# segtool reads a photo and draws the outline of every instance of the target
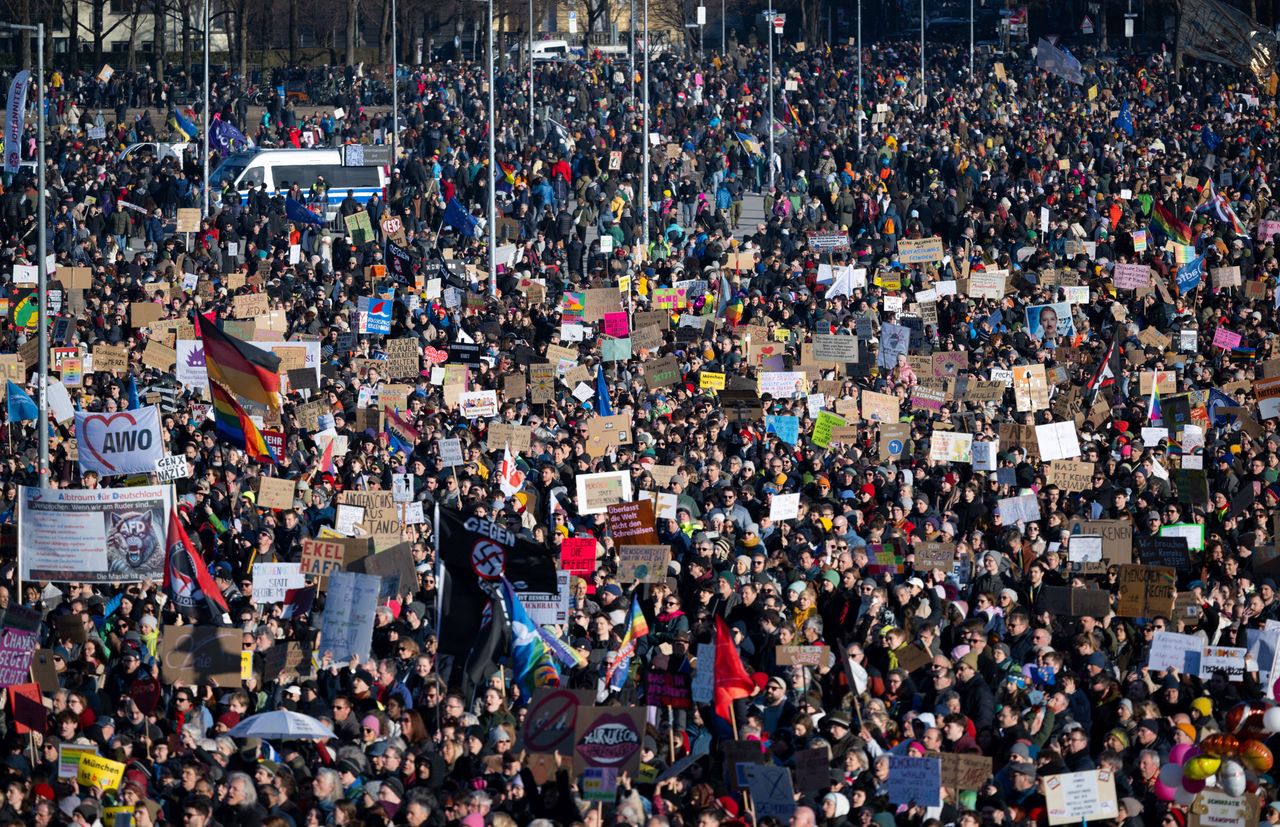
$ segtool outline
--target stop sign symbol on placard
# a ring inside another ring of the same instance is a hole
[[[473,569],[480,578],[488,580],[497,580],[502,577],[505,564],[505,551],[501,546],[490,540],[484,539],[476,542],[471,553],[471,558]]]
[[[555,690],[534,699],[528,710],[525,732],[525,747],[531,753],[550,753],[572,747],[572,740],[575,732],[579,701],[572,691],[565,690]]]

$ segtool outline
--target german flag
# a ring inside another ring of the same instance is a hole
[[[215,383],[220,383],[233,393],[276,410],[280,409],[280,379],[278,373],[280,358],[274,354],[224,333],[211,321],[200,314],[196,314],[197,332],[204,346],[205,360],[212,390]]]
[[[278,464],[278,460],[254,423],[230,391],[216,381],[210,381],[210,389],[214,408],[215,429],[218,436],[235,445],[243,447],[249,457],[255,461],[272,464]]]

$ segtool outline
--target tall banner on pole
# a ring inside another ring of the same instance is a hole
[[[14,173],[18,171],[21,159],[21,143],[25,125],[24,120],[26,95],[30,80],[30,70],[23,70],[16,75],[10,86],[6,109],[6,122],[4,138],[5,151],[4,168],[5,173]]]

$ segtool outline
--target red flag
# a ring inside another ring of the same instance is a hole
[[[713,697],[715,714],[726,721],[732,720],[732,705],[735,700],[752,696],[756,688],[756,684],[743,666],[730,632],[722,617],[716,615],[716,624],[714,676],[715,687]]]
[[[229,612],[229,608],[221,592],[216,585],[202,557],[192,544],[178,516],[176,509],[171,509],[166,542],[167,557],[164,574],[164,590],[173,601],[178,612],[189,619],[196,620],[201,619],[201,607],[206,608],[214,623],[220,622],[223,614]]]

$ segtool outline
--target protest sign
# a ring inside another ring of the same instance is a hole
[[[647,672],[645,678],[646,693],[645,700],[646,705],[679,709],[692,709],[692,700],[689,694],[689,676],[684,673],[659,671],[651,668]]]
[[[93,744],[75,744],[68,742],[58,744],[58,770],[57,777],[64,779],[77,777],[79,771],[81,754],[86,753],[93,755],[98,755],[98,746]]]
[[[81,472],[94,471],[103,476],[153,472],[157,463],[164,455],[164,442],[161,434],[159,410],[154,404],[131,410],[106,413],[75,412],[75,428]]]
[[[928,752],[925,757],[941,760],[941,784],[953,792],[963,790],[979,790],[991,776],[993,765],[991,757],[973,754]]]
[[[624,545],[619,547],[618,579],[622,582],[651,583],[662,582],[666,576],[671,557],[670,546],[662,544],[650,545]]]
[[[330,573],[321,633],[322,645],[325,653],[329,653],[336,662],[348,661],[353,655],[363,660],[369,659],[374,623],[374,616],[378,603],[382,579],[378,576],[339,571]]]
[[[525,747],[530,753],[539,754],[559,753],[566,754],[573,750],[579,707],[590,707],[593,693],[586,691],[572,690],[555,687],[541,687],[534,691],[523,723],[522,740]]]
[[[640,500],[635,502],[611,504],[606,508],[610,533],[616,545],[628,544],[635,545],[657,544],[658,540],[655,524],[654,504],[648,500]]]
[[[218,687],[238,687],[240,683],[240,653],[242,649],[242,632],[237,628],[223,628],[203,626],[165,626],[157,652],[164,679],[170,683],[180,681],[191,686],[204,681],[213,681]]]
[[[1117,568],[1120,591],[1116,614],[1123,617],[1148,618],[1160,615],[1168,616],[1172,613],[1176,590],[1176,573],[1172,568],[1138,565],[1122,565]]]
[[[937,262],[942,260],[944,253],[943,244],[941,238],[936,236],[922,239],[898,239],[898,260],[904,264],[917,264]]]
[[[789,819],[795,813],[796,804],[791,772],[788,768],[770,765],[758,765],[747,768],[748,784],[757,818],[773,818],[781,821]]]
[[[576,503],[579,515],[588,515],[606,513],[609,505],[633,501],[631,477],[628,471],[614,471],[588,474],[579,474],[576,478]]]
[[[633,774],[639,770],[641,744],[645,726],[645,712],[643,707],[591,707],[579,707],[574,738],[574,771],[579,774],[588,767],[602,767]]]
[[[1176,633],[1165,630],[1157,630],[1153,636],[1147,664],[1153,676],[1171,668],[1182,674],[1199,675],[1201,654],[1204,647],[1204,640],[1198,635]]]
[[[1219,671],[1223,673],[1229,682],[1242,682],[1244,678],[1246,648],[1239,647],[1205,646],[1201,653],[1198,676],[1205,681]]]
[[[941,762],[938,758],[912,757],[893,754],[888,754],[890,763],[887,787],[887,796],[890,803],[896,804],[927,806],[940,806],[942,781],[941,770]]]
[[[254,563],[252,569],[252,597],[254,602],[260,604],[271,604],[285,601],[288,590],[306,587],[306,580],[301,571],[301,563]]]
[[[590,578],[595,571],[597,559],[597,541],[591,537],[565,537],[560,544],[560,568],[576,576]]]
[[[77,783],[87,788],[98,788],[104,791],[117,790],[122,782],[126,764],[105,758],[94,753],[85,751],[80,753],[80,760],[76,777]]]
[[[1043,788],[1050,825],[1075,824],[1116,818],[1118,814],[1118,805],[1115,788],[1115,781],[1108,770],[1092,770],[1083,772],[1061,774],[1044,777]]]
[[[22,563],[22,579],[65,582],[120,583],[163,579],[169,512],[172,506],[172,486],[143,486],[114,489],[20,489],[18,504],[19,556]]]

